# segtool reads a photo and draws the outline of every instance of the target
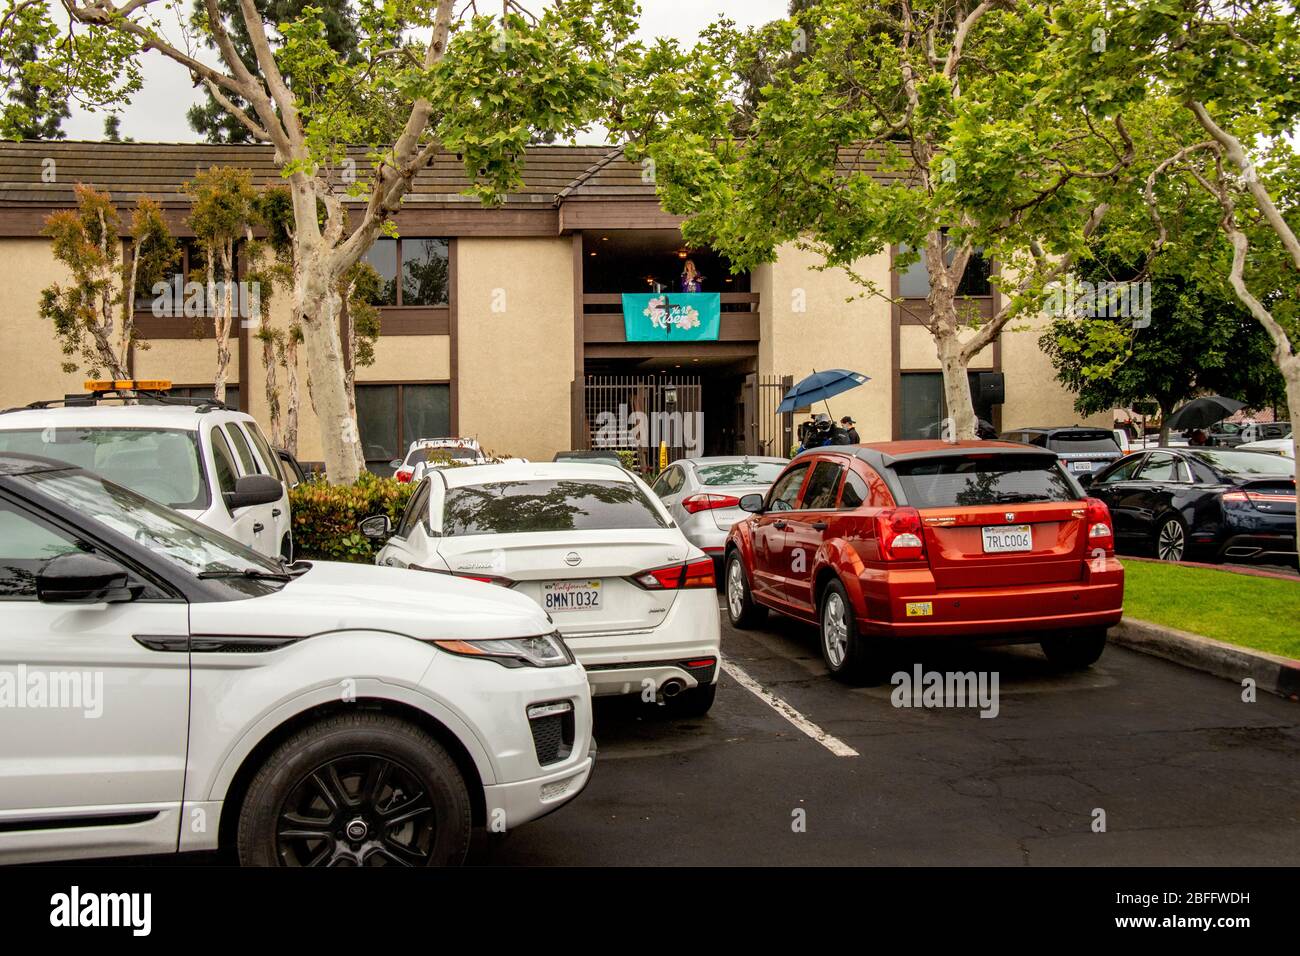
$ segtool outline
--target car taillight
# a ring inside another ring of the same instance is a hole
[[[1292,492],[1273,491],[1263,492],[1238,489],[1225,492],[1220,496],[1222,501],[1254,507],[1262,503],[1269,503],[1273,502],[1282,503],[1294,501],[1295,496]]]
[[[702,511],[726,508],[738,507],[740,499],[734,496],[718,494],[706,494],[692,495],[682,500],[681,504],[688,513],[697,513]]]
[[[924,547],[921,517],[918,509],[910,507],[900,507],[880,514],[877,518],[881,553],[886,559],[903,560],[918,560],[924,556]]]
[[[413,470],[400,469],[395,472],[394,477],[399,483],[409,483],[413,475]]]
[[[632,577],[633,582],[646,590],[670,590],[694,588],[716,588],[713,562],[711,557],[690,562],[674,564],[644,571]]]
[[[1113,552],[1114,546],[1113,526],[1108,506],[1099,499],[1090,497],[1085,499],[1085,522],[1088,528],[1088,539],[1089,549],[1099,547],[1108,553]]]

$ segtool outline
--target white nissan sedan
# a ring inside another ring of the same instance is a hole
[[[687,540],[659,500],[639,478],[613,465],[562,462],[494,464],[439,470],[424,478],[395,529],[384,515],[365,520],[362,529],[370,538],[387,539],[376,559],[380,564],[476,579],[528,596],[549,614],[587,673],[593,695],[635,694],[662,702],[675,716],[704,715],[714,702],[720,662],[720,626],[712,558]]]
[[[513,828],[564,804],[583,790],[592,768],[590,700],[586,677],[544,612],[523,596],[474,582],[373,566],[318,562],[283,566],[186,517],[95,474],[44,458],[0,454],[0,863],[228,848],[245,864],[304,866],[421,866],[458,863],[466,853],[473,825]]]

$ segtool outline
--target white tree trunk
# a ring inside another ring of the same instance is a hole
[[[940,437],[944,440],[952,442],[977,438],[977,422],[969,383],[968,370],[960,342],[955,332],[940,333],[936,338],[937,349],[943,377],[943,387],[947,414]]]

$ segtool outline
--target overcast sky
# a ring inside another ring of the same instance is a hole
[[[122,134],[143,142],[185,142],[198,140],[185,119],[187,109],[202,98],[201,91],[192,87],[187,71],[155,51],[144,56],[145,87],[122,112]],[[787,15],[787,0],[642,0],[641,38],[646,40],[661,36],[670,36],[685,42],[692,42],[704,26],[724,14],[743,26],[761,24]],[[62,124],[67,138],[73,140],[102,139],[105,113],[91,114],[74,106],[72,116]],[[177,39],[169,29],[169,39]],[[190,3],[184,2],[183,7],[188,10]]]

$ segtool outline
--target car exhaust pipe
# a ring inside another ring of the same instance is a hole
[[[686,685],[684,681],[679,678],[671,678],[663,683],[660,687],[660,691],[664,698],[670,698],[676,696],[686,689]]]
[[[1229,557],[1250,557],[1260,554],[1262,549],[1258,547],[1240,546],[1236,546],[1226,549],[1225,555]]]

